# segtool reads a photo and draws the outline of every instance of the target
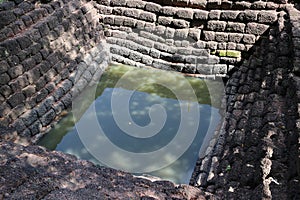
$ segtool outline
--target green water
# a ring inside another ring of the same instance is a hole
[[[151,69],[142,69],[121,65],[110,66],[102,76],[100,81],[94,93],[87,89],[78,97],[73,105],[73,112],[65,117],[44,137],[39,141],[39,145],[44,146],[48,149],[62,151],[93,162],[100,165],[104,165],[130,172],[140,172],[137,174],[148,174],[179,183],[188,183],[198,157],[200,148],[204,148],[209,141],[210,136],[220,119],[218,112],[223,87],[223,83],[219,81],[212,81],[186,77],[174,72],[169,72]],[[97,126],[93,122],[97,120]],[[194,94],[192,96],[190,89]]]

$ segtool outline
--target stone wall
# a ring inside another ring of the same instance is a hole
[[[97,6],[106,30],[107,42],[111,44],[110,50],[113,61],[142,67],[146,65],[169,70],[175,70],[190,73],[196,73],[204,75],[210,75],[225,76],[232,67],[241,65],[243,59],[247,58],[252,54],[254,46],[261,40],[262,36],[267,35],[271,26],[277,22],[279,13],[278,9],[280,5],[273,2],[268,2],[256,1],[252,2],[228,1],[188,1],[153,1],[129,0],[101,0]]]
[[[226,95],[224,101],[223,121],[204,157],[199,158],[190,184],[214,194],[214,198],[237,199],[299,199],[300,149],[299,131],[300,95],[299,61],[300,15],[298,7],[283,1],[252,1],[188,0],[155,0],[151,1],[133,0],[100,0],[96,1],[64,0],[52,1],[48,4],[41,4],[37,1],[14,0],[0,4],[0,140],[14,140],[20,142],[33,142],[51,127],[71,104],[71,100],[87,86],[97,81],[111,60],[140,67],[151,66],[162,69],[200,74],[202,76],[226,76]],[[59,169],[63,169],[64,153],[56,157],[56,152],[45,152],[37,147],[27,147],[28,154],[21,158],[23,147],[2,141],[0,158],[6,158],[0,163],[8,171],[29,174],[21,163],[32,162],[36,166],[45,164],[44,160],[53,156],[59,160],[56,164]],[[52,198],[63,196],[64,192],[68,195],[97,193],[98,189],[94,183],[88,186],[89,190],[63,190],[64,184],[59,185],[59,180],[55,179],[55,184],[62,188],[48,193]],[[107,173],[91,166],[84,173],[92,172],[93,176]],[[132,179],[129,175],[114,171],[110,174],[119,173],[114,180]],[[79,187],[81,183],[70,178],[63,183]],[[147,183],[142,187],[157,187],[158,184]],[[67,158],[73,166],[77,166],[77,160]],[[81,181],[88,185],[88,176],[84,176]],[[15,169],[10,168],[9,163],[19,167]],[[189,198],[176,193],[179,198]],[[172,185],[169,190],[177,192]],[[172,193],[163,192],[162,197]],[[110,194],[114,194],[114,190],[109,190]],[[13,153],[14,148],[19,153]],[[13,192],[18,192],[17,186]],[[24,178],[25,183],[29,175]],[[195,190],[197,194],[204,194]],[[86,166],[80,162],[81,167]]]
[[[269,29],[267,37],[263,37],[248,60],[244,61],[241,66],[232,73],[226,85],[226,101],[223,125],[216,143],[212,143],[212,151],[207,151],[206,155],[199,160],[190,184],[203,188],[225,199],[260,199],[264,198],[285,199],[296,199],[300,198],[299,187],[300,163],[299,154],[299,108],[300,96],[299,77],[297,77],[299,66],[297,55],[299,50],[295,46],[299,33],[297,25],[299,21],[293,20],[292,9],[299,17],[299,11],[294,10],[292,6],[287,6],[282,9],[275,25]]]
[[[77,1],[53,1],[48,4],[44,4],[34,1],[16,1],[3,2],[0,7],[0,118],[1,138],[10,139],[28,139],[33,140],[48,129],[55,120],[61,115],[62,111],[70,107],[72,98],[90,82],[94,78],[99,77],[104,68],[108,65],[108,57],[101,41],[103,37],[95,2]],[[75,79],[79,81],[75,84]],[[78,78],[82,75],[83,78]]]

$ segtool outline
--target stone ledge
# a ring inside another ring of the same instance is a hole
[[[0,174],[0,199],[83,199],[88,198],[115,199],[151,199],[155,200],[164,199],[203,199],[212,199],[209,194],[206,194],[199,189],[188,185],[175,185],[169,181],[159,180],[151,180],[134,176],[128,173],[108,168],[96,166],[90,162],[77,159],[73,156],[54,151],[50,152],[41,147],[35,146],[30,146],[26,147],[9,142],[0,142],[0,165],[1,169]]]

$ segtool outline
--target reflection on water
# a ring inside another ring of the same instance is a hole
[[[88,102],[82,106],[82,118],[76,123],[79,124],[84,117],[87,121],[92,114],[92,108],[96,108],[98,122],[106,136],[113,144],[129,152],[140,153],[144,153],[156,151],[169,144],[176,135],[181,119],[181,109],[186,109],[186,113],[199,109],[200,115],[200,121],[188,119],[189,125],[193,126],[198,125],[198,130],[193,142],[180,158],[168,166],[149,174],[173,181],[176,183],[188,183],[198,157],[198,152],[207,133],[214,130],[209,129],[210,123],[216,125],[220,119],[217,108],[211,107],[210,97],[205,81],[194,78],[188,78],[189,82],[195,90],[198,102],[190,102],[188,98],[183,100],[183,106],[171,91],[167,88],[150,81],[138,88],[137,90],[133,91],[125,85],[114,89],[114,87],[121,76],[129,70],[136,70],[142,79],[151,79],[151,71],[121,66],[113,66],[103,76],[97,89],[96,99],[92,104]],[[69,114],[48,133],[38,144],[53,150],[57,150],[72,154],[82,159],[89,160],[97,164],[103,165],[85,148],[80,139],[71,114]],[[139,132],[140,137],[135,137],[120,128],[120,124],[117,124],[114,118],[119,112],[114,111],[111,105],[113,93],[121,97],[115,100],[118,105],[129,104],[129,113],[131,118],[127,119],[121,120],[121,127],[130,127],[136,124],[142,127],[147,126],[153,126],[152,130],[159,126],[159,121],[151,120],[149,114],[156,111],[159,107],[152,105],[157,105],[161,106],[165,109],[166,119],[161,129],[159,128],[156,134],[150,137],[148,133],[143,132]],[[125,169],[136,164],[114,152],[107,152],[119,169]],[[164,79],[181,88],[181,84],[172,73],[162,71]],[[90,146],[98,145],[101,138],[96,132],[90,140]],[[160,159],[172,160],[174,155],[170,152],[160,156]],[[129,102],[125,102],[121,95],[132,94]],[[218,82],[215,82],[216,89],[222,88]],[[107,150],[100,147],[101,151],[105,152]],[[85,99],[89,99],[87,96],[83,95]],[[177,148],[181,147],[179,142]],[[92,130],[86,130],[88,133]],[[138,80],[143,82],[144,80]]]

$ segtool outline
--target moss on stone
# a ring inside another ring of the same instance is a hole
[[[241,57],[241,53],[240,51],[230,50],[218,50],[210,53],[213,55],[215,55],[215,54],[221,57],[230,57],[239,58]]]
[[[227,50],[226,56],[227,55],[228,57],[232,57],[239,58],[241,57],[241,52],[239,51],[231,50]]]
[[[222,57],[226,57],[226,50],[218,50],[218,55]]]

